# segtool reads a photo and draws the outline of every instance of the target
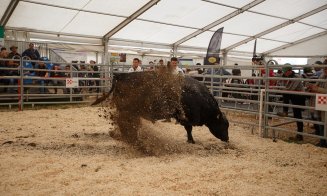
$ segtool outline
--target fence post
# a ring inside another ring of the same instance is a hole
[[[18,79],[18,84],[17,89],[19,96],[19,100],[18,98],[19,102],[19,111],[22,111],[23,110],[24,102],[24,89],[23,84],[24,86],[24,82],[23,75],[24,77],[23,70],[24,72],[23,67],[23,60],[24,59],[20,58],[20,79]]]
[[[263,110],[263,97],[264,97],[263,95],[265,91],[265,89],[260,89],[260,94],[259,101],[260,99],[259,108],[259,135],[263,137],[264,136],[263,132],[262,121],[263,114],[262,116]]]
[[[210,83],[211,90],[211,94],[213,94],[213,82],[214,70],[212,66],[211,69],[211,85]]]

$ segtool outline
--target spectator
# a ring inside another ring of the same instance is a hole
[[[315,79],[319,78],[313,73],[313,71],[311,67],[305,67],[303,70],[303,72],[302,77],[306,79]],[[312,81],[304,81],[303,83],[305,87],[309,85],[311,82],[311,84],[316,82]]]
[[[293,91],[303,91],[304,89],[302,82],[303,81],[297,80],[290,80],[286,82],[286,87],[285,85],[286,90]],[[285,103],[285,98],[283,103],[287,104],[291,101],[293,105],[297,105],[304,106],[305,104],[305,96],[301,95],[293,94],[288,94],[288,98],[287,103]],[[283,77],[292,78],[300,78],[299,76],[295,74],[295,73],[290,66],[287,66],[282,69],[284,73]],[[301,119],[302,119],[302,109],[293,107],[293,114],[294,118]],[[297,121],[297,131],[299,132],[303,132],[303,122]],[[288,111],[288,107],[283,107],[283,112],[282,114],[278,113],[277,115],[282,116],[287,116]],[[302,141],[303,140],[303,136],[297,133],[296,138],[290,138],[298,141]]]
[[[8,54],[8,58],[11,59],[16,58],[14,59],[18,59],[22,56],[17,52],[18,47],[16,46],[11,46],[10,49],[11,52]]]
[[[204,71],[204,69],[202,68],[198,68],[200,67],[196,68],[196,69],[198,72],[198,74],[202,74]],[[196,63],[196,66],[201,66],[201,63]]]
[[[79,85],[80,87],[87,86],[88,86],[88,80],[86,80],[84,79],[88,77],[88,73],[85,71],[88,71],[85,65],[86,64],[80,64],[80,68],[78,73],[79,81]],[[82,91],[84,92],[83,88],[79,88],[77,92],[82,93]],[[83,61],[79,61],[82,63],[83,63]]]
[[[170,63],[170,67],[169,65],[168,69],[172,74],[179,75],[184,75],[184,73],[182,69],[178,67],[178,59],[176,57],[172,57]]]
[[[71,77],[71,73],[70,75],[71,69],[70,71],[71,66],[70,65],[66,65],[65,67],[65,71],[64,76],[67,77]]]
[[[324,67],[323,72],[319,78],[319,79],[323,79],[326,80],[322,82],[318,82],[315,84],[310,85],[306,88],[308,88],[308,91],[315,93],[327,94],[327,67]],[[319,125],[314,127],[317,135],[323,136],[324,134],[324,127],[323,125]],[[318,120],[324,120],[325,118],[326,112],[318,111],[317,112]],[[325,139],[321,139],[319,144],[318,145],[322,147],[327,147],[327,143]]]
[[[36,71],[36,76],[43,78],[48,78],[49,74],[47,70],[48,70],[46,66],[45,62],[42,61],[38,63],[38,69],[41,69],[38,71]],[[46,81],[43,79],[39,79],[37,82],[39,83],[40,87],[39,89],[41,94],[45,94],[43,93],[48,92],[48,90],[44,88],[45,84]]]
[[[132,67],[127,71],[130,72],[141,72],[142,70],[143,69],[139,66],[140,60],[138,58],[134,58],[133,60],[133,64]]]
[[[288,94],[283,93],[282,96],[283,104],[289,104],[290,102],[290,95]],[[283,106],[283,112],[278,112],[277,115],[283,117],[287,117],[288,115],[288,108],[287,106]],[[286,63],[282,69],[283,75],[282,73],[282,77],[286,77],[285,74],[285,72],[289,70],[289,69],[293,69],[291,68],[291,64],[287,63]],[[284,87],[285,89],[286,83],[287,81],[285,80],[281,80],[280,86]]]
[[[256,78],[255,80],[256,74],[254,73],[252,73],[252,78],[248,79],[246,79],[245,84],[247,84],[250,89],[251,89],[250,94],[251,92],[250,99],[253,100],[257,100],[258,98],[257,91],[254,90],[258,88],[257,87],[258,82]]]
[[[276,75],[276,77],[282,77],[283,73],[281,69],[278,69]]]
[[[34,48],[35,44],[34,46],[34,43],[30,43],[29,46],[29,48],[25,50],[22,54],[23,58],[24,56],[28,56],[31,60],[38,60],[40,59],[40,55],[37,49]]]
[[[94,72],[91,75],[91,77],[95,78],[100,79],[100,75],[98,66],[97,66],[95,61],[93,60],[90,61],[91,69]],[[94,85],[95,83],[96,88],[96,92],[99,93],[100,80],[99,82],[99,80],[95,80],[91,82],[94,83],[91,85]],[[92,92],[92,89],[89,90]]]
[[[21,56],[17,51],[17,47],[15,46],[11,46],[10,48],[11,52],[9,53],[7,58],[12,60],[9,60],[6,62],[5,63],[8,68],[16,68],[17,70],[8,70],[6,74],[8,76],[19,76],[19,74],[18,69],[17,69],[20,65],[20,61],[18,60],[22,57]],[[13,78],[9,78],[7,82],[7,84],[9,80],[9,85],[13,85],[17,84],[17,79]],[[9,88],[9,93],[14,93],[18,90],[11,88]]]
[[[160,58],[158,66],[161,67],[159,66],[163,67],[164,66],[164,62],[162,58],[161,60]]]
[[[0,59],[4,59],[8,58],[8,52],[6,48],[4,47],[2,47],[1,50],[0,55]],[[8,67],[6,65],[6,61],[4,60],[0,60],[0,68],[4,68]],[[6,75],[8,71],[6,70],[4,70],[0,69],[0,76],[4,76]]]
[[[60,65],[56,64],[52,67],[52,72],[50,72],[50,77],[55,78],[63,78],[65,76],[63,72],[59,72],[61,71]],[[50,79],[49,84],[53,84],[55,86],[65,86],[65,81],[61,80],[51,80]],[[55,94],[57,94],[57,88],[54,88]]]
[[[252,78],[246,79],[245,83],[248,85],[249,85],[249,87],[253,88],[255,84],[255,79],[254,78],[256,77],[255,73],[252,73]]]
[[[320,76],[323,72],[322,68],[320,67],[314,67],[315,73],[315,75],[318,79]],[[320,61],[316,61],[314,65],[319,65],[317,66],[322,65],[322,62]]]
[[[222,76],[225,75],[230,75],[232,74],[225,69],[223,68],[209,68],[208,70],[207,68],[204,75],[209,75],[207,76],[216,75]],[[219,86],[224,83],[225,83],[226,79],[222,78],[214,78],[204,77],[204,84],[207,85],[211,85],[211,81],[213,82],[213,86]],[[228,96],[228,93],[224,92],[223,91],[221,96],[226,97]],[[218,96],[219,95],[217,91],[213,91],[214,96]],[[215,64],[218,65],[218,63]]]
[[[230,78],[226,80],[226,85],[224,86],[229,87],[240,88],[244,87],[244,81],[242,79],[236,78]],[[238,93],[231,93],[229,94],[232,98],[236,98],[239,99],[243,98],[242,94]],[[241,76],[241,70],[239,69],[232,69],[232,75],[235,76]],[[234,91],[233,89],[230,91]],[[239,91],[238,89],[237,91]]]
[[[7,68],[6,61],[4,60],[0,60],[0,76],[7,76],[8,74],[8,70],[1,69],[3,68]],[[0,59],[6,59],[8,56],[8,52],[6,48],[2,46],[0,54]],[[2,84],[7,85],[9,84],[9,80],[7,79],[0,79],[0,83],[4,83]],[[6,86],[3,90],[5,91],[3,92],[7,92],[7,87]]]
[[[149,67],[147,67],[147,71],[154,71],[154,64],[151,60],[149,63]]]
[[[269,73],[268,76],[270,78],[267,78],[269,81],[269,87],[274,86],[276,86],[276,83],[277,81],[273,79],[268,79],[274,77],[275,77],[275,75],[272,69],[269,69]],[[266,76],[266,71],[265,69],[261,69],[261,76],[264,77]],[[263,80],[262,84],[265,85],[265,83]]]

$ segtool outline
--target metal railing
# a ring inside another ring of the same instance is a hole
[[[105,66],[101,64],[93,65],[98,67],[98,72],[91,69],[80,70],[75,67],[90,67],[90,64],[84,64],[47,61],[35,61],[21,58],[19,59],[0,59],[0,63],[4,63],[6,66],[0,67],[0,105],[11,107],[17,105],[21,111],[24,107],[24,105],[49,104],[76,103],[89,103],[88,98],[92,96],[99,96],[107,87],[103,82],[111,79],[107,78],[101,77]],[[66,88],[66,78],[77,78],[79,84],[78,88]],[[61,68],[58,70],[53,69],[54,65]],[[9,63],[12,65],[8,67]]]

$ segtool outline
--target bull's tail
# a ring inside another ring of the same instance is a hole
[[[112,85],[112,86],[108,93],[104,93],[103,96],[94,101],[91,105],[91,106],[96,105],[106,100],[110,95],[113,91],[115,86],[115,82],[116,83],[114,79]]]

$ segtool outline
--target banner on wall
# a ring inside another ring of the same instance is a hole
[[[120,62],[126,62],[126,53],[119,53],[120,58]]]
[[[110,63],[118,64],[120,62],[126,62],[126,53],[111,53],[110,58]]]
[[[120,58],[119,53],[110,53],[110,64],[118,64],[120,62]]]

